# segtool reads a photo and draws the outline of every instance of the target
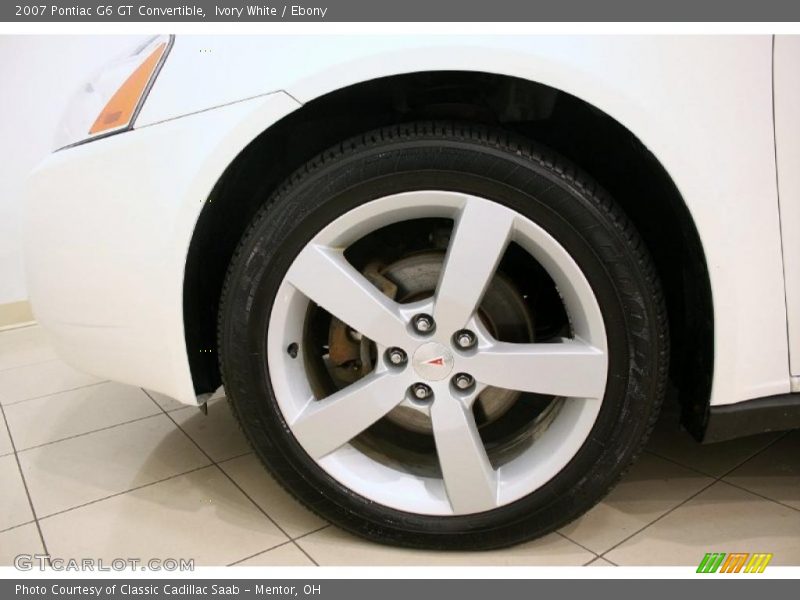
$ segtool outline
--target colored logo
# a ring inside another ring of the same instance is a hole
[[[454,365],[454,358],[450,350],[443,345],[436,342],[429,342],[420,346],[414,353],[412,359],[412,363],[415,373],[426,381],[438,381],[442,380],[448,376],[452,370]]]
[[[763,573],[773,557],[772,553],[706,553],[704,557],[701,561],[696,571],[698,573]]]

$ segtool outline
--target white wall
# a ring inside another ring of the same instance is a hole
[[[142,36],[0,36],[0,304],[27,299],[20,235],[22,211],[21,193],[26,175],[38,162],[52,150],[54,134],[62,112],[73,91],[103,64],[133,47]]]

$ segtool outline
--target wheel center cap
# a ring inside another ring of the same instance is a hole
[[[454,362],[453,355],[445,346],[436,342],[429,342],[419,347],[415,352],[413,356],[412,362],[415,372],[422,378],[429,381],[439,381],[447,377],[453,369]]]

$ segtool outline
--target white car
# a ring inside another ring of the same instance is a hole
[[[187,404],[201,405],[221,386],[257,455],[276,479],[303,503],[337,525],[375,540],[414,547],[471,549],[500,547],[543,535],[579,516],[604,496],[641,452],[669,386],[681,404],[683,424],[700,440],[711,441],[800,426],[800,120],[800,41],[773,36],[231,37],[160,36],[105,69],[78,92],[63,120],[58,147],[29,178],[26,242],[27,268],[34,313],[66,360],[89,373],[160,392]]]

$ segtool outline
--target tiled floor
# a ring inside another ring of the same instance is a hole
[[[46,552],[57,557],[127,558],[194,558],[197,565],[466,565],[696,565],[707,550],[773,552],[773,564],[800,565],[800,432],[767,435],[711,446],[699,446],[677,427],[672,410],[661,421],[644,455],[624,480],[601,504],[576,522],[542,539],[502,551],[479,553],[418,552],[370,544],[345,533],[302,508],[266,475],[241,435],[223,399],[212,401],[208,416],[156,394],[79,374],[57,359],[37,326],[0,333],[0,562],[9,565],[16,554]]]

